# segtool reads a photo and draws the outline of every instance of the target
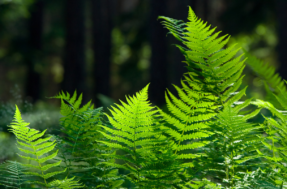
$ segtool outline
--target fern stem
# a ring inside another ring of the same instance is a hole
[[[135,120],[134,131],[134,138],[133,142],[134,146],[134,149],[133,149],[135,157],[135,161],[137,162],[137,159],[136,150],[135,142],[136,138],[135,140],[136,134],[136,126],[139,124],[137,123],[138,117],[136,116]],[[140,174],[137,166],[136,165],[137,175],[138,177],[138,181],[136,182],[140,182]],[[137,104],[135,112],[137,115],[138,112],[138,110],[139,104]]]
[[[41,163],[39,162],[39,158],[36,152],[36,150],[34,146],[32,145],[34,152],[35,156],[36,154],[37,162],[38,162],[40,169],[41,167],[41,172],[44,177],[44,172],[43,174]],[[46,187],[47,187],[47,183],[45,178],[43,177]],[[31,142],[33,141],[29,140],[31,146]]]

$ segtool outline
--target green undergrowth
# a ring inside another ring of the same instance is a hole
[[[0,185],[7,188],[97,188],[106,189],[127,188],[152,189],[205,188],[214,189],[224,188],[228,189],[263,188],[286,188],[287,178],[287,110],[287,97],[286,82],[282,80],[272,67],[247,53],[242,53],[238,45],[227,46],[230,36],[224,35],[197,17],[190,7],[187,22],[162,16],[158,17],[163,25],[181,44],[175,46],[184,54],[187,71],[183,76],[180,86],[173,85],[177,94],[173,94],[169,89],[165,92],[166,110],[151,104],[148,99],[148,84],[140,91],[117,104],[111,105],[105,113],[101,107],[95,107],[90,100],[87,104],[82,104],[82,94],[62,92],[52,98],[60,100],[61,104],[59,124],[58,130],[60,134],[46,134],[47,128],[36,129],[23,119],[20,109],[16,106],[14,118],[8,130],[16,136],[17,153],[21,161],[7,161],[0,165]],[[264,82],[269,101],[245,97],[247,86],[242,86],[243,72],[246,65],[250,66]],[[263,122],[256,121],[255,117],[260,115],[261,109],[271,114],[262,114]]]

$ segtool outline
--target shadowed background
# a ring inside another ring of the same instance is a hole
[[[237,43],[252,54],[276,67],[283,78],[287,80],[286,56],[287,42],[286,23],[286,16],[287,0],[191,0],[78,0],[0,0],[0,119],[0,125],[7,126],[12,118],[15,109],[14,104],[18,104],[23,112],[37,112],[50,109],[57,110],[60,101],[50,100],[46,98],[56,95],[61,90],[72,93],[76,90],[84,95],[84,103],[91,99],[98,106],[106,107],[127,95],[131,95],[143,88],[147,83],[151,83],[149,90],[149,98],[152,103],[161,107],[165,105],[164,93],[167,87],[173,92],[172,84],[180,85],[180,80],[186,70],[183,63],[184,57],[174,45],[177,41],[165,30],[157,19],[160,14],[166,16],[186,21],[189,5],[198,16],[213,26],[232,36],[230,43]],[[244,84],[248,84],[247,97],[263,98],[264,94],[263,83],[247,66],[245,73]]]
[[[158,105],[164,105],[164,92],[167,87],[172,90],[171,83],[179,84],[185,70],[183,62],[184,58],[173,44],[177,43],[171,35],[166,36],[167,30],[162,27],[157,17],[162,15],[187,21],[188,5],[192,7],[196,14],[213,26],[218,26],[218,30],[223,30],[223,34],[229,33],[233,38],[232,42],[237,42],[253,54],[277,67],[282,77],[287,79],[286,56],[287,35],[286,30],[286,0],[179,0],[83,0],[0,0],[0,100],[5,102],[11,98],[11,92],[16,84],[19,88],[22,98],[33,104],[48,101],[44,98],[52,96],[63,90],[71,93],[75,90],[84,93],[84,101],[91,99],[99,106],[112,100],[123,99],[125,94],[133,94],[151,81],[149,94],[152,102]],[[245,81],[251,83],[251,89],[254,82],[254,78],[247,77]]]

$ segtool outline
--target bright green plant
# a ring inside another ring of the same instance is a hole
[[[124,181],[133,183],[133,188],[164,188],[168,189],[181,188],[218,188],[234,189],[245,188],[286,188],[287,140],[287,119],[286,115],[287,105],[287,94],[285,85],[281,79],[273,73],[275,71],[249,55],[250,59],[248,64],[265,80],[268,94],[282,106],[283,111],[276,109],[272,103],[256,99],[241,100],[245,93],[247,86],[241,87],[246,58],[243,60],[243,53],[238,56],[240,48],[235,45],[225,48],[229,38],[228,34],[222,36],[196,16],[190,7],[187,23],[160,15],[163,24],[175,38],[182,42],[184,46],[176,45],[184,55],[188,71],[181,82],[182,87],[174,86],[178,94],[178,98],[168,90],[165,95],[168,112],[163,111],[158,107],[153,107],[148,100],[148,85],[133,96],[126,97],[126,102],[113,105],[110,109],[110,114],[102,112],[101,108],[94,108],[90,101],[81,108],[82,94],[78,98],[76,92],[72,95],[63,92],[53,98],[61,99],[61,111],[62,117],[60,121],[62,136],[47,136],[43,138],[45,131],[40,134],[38,130],[27,128],[28,124],[22,120],[19,108],[16,109],[15,118],[10,127],[17,139],[19,150],[23,153],[19,156],[29,163],[8,163],[3,165],[0,173],[0,183],[7,187],[22,188],[27,185],[31,187],[62,188],[123,188]],[[258,115],[263,107],[273,112],[274,117],[264,116],[266,122],[262,123],[253,122],[251,118]],[[1,174],[9,169],[10,175]],[[256,105],[255,110],[248,105]],[[248,113],[241,110],[249,108]],[[275,88],[273,92],[268,86]],[[125,174],[119,175],[124,170]]]
[[[252,137],[251,131],[260,129],[252,124],[249,124],[245,121],[259,114],[260,108],[249,114],[239,117],[239,111],[250,104],[251,100],[240,102],[239,101],[245,93],[246,87],[237,92],[242,82],[242,72],[244,68],[245,59],[241,60],[242,55],[235,57],[240,48],[235,48],[235,45],[225,49],[222,48],[228,43],[229,38],[228,34],[218,38],[219,32],[214,33],[216,28],[212,28],[196,17],[195,13],[190,8],[188,18],[189,22],[185,23],[177,20],[165,17],[160,17],[164,26],[169,30],[172,35],[182,42],[184,46],[177,46],[185,56],[187,67],[189,71],[182,82],[182,88],[175,86],[179,96],[179,99],[168,91],[169,97],[166,93],[167,106],[172,115],[169,115],[161,111],[161,114],[169,125],[167,131],[175,143],[174,150],[179,159],[194,159],[189,164],[192,168],[196,158],[201,156],[200,163],[205,162],[204,166],[209,168],[205,171],[216,171],[225,175],[225,180],[233,187],[233,180],[239,170],[239,164],[258,157],[253,153],[246,154],[245,152],[255,151],[261,143],[259,136]],[[203,147],[208,144],[209,146],[205,153],[196,153],[195,149],[199,147]],[[207,169],[202,166],[201,169]],[[254,146],[252,149],[251,144]]]
[[[102,125],[102,108],[94,109],[94,105],[90,101],[80,108],[82,100],[82,93],[78,98],[76,90],[72,96],[68,93],[63,92],[51,98],[56,98],[61,99],[61,113],[63,117],[60,119],[61,131],[66,136],[62,137],[57,137],[59,146],[61,150],[59,156],[63,161],[67,170],[66,176],[74,175],[81,179],[89,187],[96,185],[100,187],[114,188],[118,186],[123,182],[117,175],[118,170],[113,168],[109,168],[100,164],[103,160],[107,161],[110,160],[100,155],[104,153],[110,153],[110,151],[103,147],[104,146],[96,141],[102,138],[102,137],[99,131],[100,125]]]
[[[135,96],[126,98],[127,103],[121,102],[123,104],[121,105],[116,104],[117,107],[112,107],[111,113],[113,117],[107,115],[108,118],[114,129],[105,126],[101,126],[106,130],[102,134],[111,141],[110,142],[102,141],[101,142],[115,149],[124,151],[124,154],[105,154],[116,159],[122,160],[125,163],[111,163],[107,162],[105,163],[111,166],[125,169],[131,171],[127,176],[127,178],[140,188],[169,188],[170,184],[176,180],[172,174],[176,172],[178,165],[175,160],[174,155],[167,150],[162,148],[163,141],[165,138],[158,133],[155,122],[157,110],[154,109],[147,100],[148,85],[137,94]]]
[[[67,170],[53,171],[47,171],[60,165],[61,161],[55,161],[55,157],[57,156],[58,151],[50,153],[52,151],[53,151],[56,145],[55,141],[50,141],[51,137],[42,138],[46,131],[40,132],[37,130],[29,128],[29,123],[24,122],[22,119],[21,114],[17,106],[16,105],[16,110],[15,114],[14,119],[10,126],[10,131],[14,133],[17,139],[18,149],[24,154],[17,154],[22,158],[29,162],[21,165],[28,168],[35,169],[35,171],[28,171],[22,172],[27,175],[39,177],[39,180],[30,181],[34,184],[39,184],[48,187],[54,186],[55,182],[48,182],[49,178],[61,173],[65,172]],[[21,178],[19,176],[19,182],[21,182]]]
[[[24,184],[25,186],[25,181],[27,181],[26,175],[23,173],[25,169],[26,168],[19,163],[20,162],[12,161],[8,161],[0,165],[1,169],[0,176],[2,179],[0,185],[12,187],[10,188],[23,188]]]
[[[281,185],[281,188],[286,185],[287,179],[287,170],[286,166],[287,160],[287,117],[286,112],[287,108],[287,104],[286,102],[287,98],[286,88],[282,89],[278,87],[277,90],[281,93],[278,96],[274,94],[274,96],[282,106],[285,109],[281,110],[276,109],[271,103],[260,100],[253,102],[256,106],[267,108],[275,117],[265,117],[265,122],[261,125],[265,126],[265,131],[268,135],[262,143],[264,144],[266,148],[258,149],[258,154],[265,158],[268,163],[270,168],[271,168],[270,172],[275,174],[273,178],[277,183]]]

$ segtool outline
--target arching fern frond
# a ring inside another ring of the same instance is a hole
[[[62,91],[57,95],[49,98],[54,98],[61,99],[61,111],[60,113],[64,116],[70,115],[71,113],[76,112],[82,112],[88,110],[89,108],[92,109],[94,108],[94,105],[90,103],[92,102],[90,101],[86,104],[80,108],[80,106],[82,102],[82,95],[81,93],[79,97],[77,97],[77,92],[75,91],[72,97],[68,92],[66,93]]]
[[[117,175],[118,171],[112,168],[105,166],[99,164],[109,159],[100,155],[104,153],[111,153],[100,143],[95,142],[103,138],[99,131],[101,129],[100,125],[103,125],[102,118],[102,108],[94,109],[90,101],[81,107],[82,93],[78,98],[76,90],[71,98],[68,92],[66,94],[63,92],[53,98],[61,98],[61,114],[64,116],[60,119],[61,131],[66,135],[62,137],[58,137],[58,144],[61,146],[60,155],[67,168],[67,175],[68,179],[71,175],[76,176],[89,187],[96,185],[105,188],[112,188],[113,185],[117,185],[124,182]]]
[[[215,129],[214,125],[218,124],[218,114],[225,112],[224,108],[232,109],[232,116],[236,115],[237,119],[240,119],[243,126],[250,127],[245,121],[255,116],[260,112],[260,108],[247,115],[238,116],[239,112],[250,104],[251,100],[240,102],[238,101],[245,95],[246,87],[239,91],[243,78],[242,73],[245,66],[245,59],[242,59],[243,54],[236,56],[241,48],[236,47],[236,44],[224,49],[229,40],[230,36],[226,35],[219,36],[221,32],[215,32],[215,29],[197,17],[191,8],[189,8],[188,20],[185,24],[176,20],[161,16],[162,23],[170,32],[174,36],[183,43],[184,46],[176,45],[185,57],[185,61],[188,71],[185,75],[181,83],[182,87],[174,86],[178,94],[179,98],[175,97],[171,92],[167,91],[166,96],[167,107],[171,115],[161,111],[160,112],[167,124],[163,128],[167,131],[166,133],[175,141],[174,150],[178,155],[178,159],[195,159],[184,165],[194,166],[197,158],[207,156],[197,148],[202,147],[214,141],[218,137],[225,138],[224,133],[220,132],[220,128]],[[238,130],[237,125],[231,124],[231,128],[227,127],[224,129]],[[223,149],[227,147],[227,142],[218,153],[224,154]],[[243,137],[243,135],[237,135],[233,132],[234,136]],[[246,135],[251,130],[246,130]],[[212,157],[212,154],[207,155]]]
[[[110,162],[105,164],[115,167],[122,168],[131,172],[127,176],[127,178],[140,188],[168,188],[174,180],[173,176],[179,167],[175,160],[177,158],[168,149],[162,145],[166,139],[166,138],[160,135],[155,126],[155,114],[158,112],[152,107],[148,101],[148,85],[132,97],[126,97],[127,103],[121,101],[122,105],[117,105],[110,110],[112,116],[106,114],[110,122],[114,128],[110,128],[105,126],[101,126],[106,130],[102,134],[111,141],[99,141],[116,150],[118,154],[105,154],[108,156],[122,161],[124,163],[114,162]]]
[[[23,173],[24,172],[28,170],[19,163],[15,161],[6,161],[6,162],[0,165],[0,185],[2,185],[6,187],[7,188],[16,188],[16,189],[20,188],[24,188],[25,182],[28,181],[27,177],[28,176]]]
[[[184,45],[184,47],[177,45],[185,56],[186,61],[189,72],[185,74],[185,79],[181,82],[182,88],[175,86],[180,98],[175,97],[169,90],[166,95],[167,106],[173,117],[161,111],[162,117],[171,125],[171,129],[168,133],[175,141],[177,145],[176,152],[201,147],[208,143],[204,141],[186,145],[185,141],[197,139],[204,139],[214,134],[208,131],[209,127],[207,123],[225,106],[232,106],[237,112],[249,105],[250,100],[242,103],[237,103],[245,93],[246,87],[238,92],[237,91],[241,85],[243,76],[241,74],[245,66],[244,64],[245,60],[241,60],[242,55],[235,57],[240,49],[234,46],[224,49],[223,48],[227,43],[229,39],[228,34],[218,38],[220,32],[214,33],[216,28],[212,28],[197,17],[191,8],[189,8],[188,22],[184,24],[176,20],[161,16],[159,18],[163,20],[163,24],[175,37],[180,39]],[[183,154],[181,159],[191,159],[197,156],[195,154]],[[256,115],[260,111],[256,111],[249,115],[246,115],[246,119]]]
[[[24,155],[17,154],[22,158],[32,163],[26,164],[22,164],[22,166],[37,170],[35,171],[25,171],[24,174],[34,176],[40,177],[42,179],[39,181],[33,181],[34,183],[39,184],[46,186],[49,184],[48,179],[58,174],[65,172],[67,170],[57,171],[52,171],[54,172],[48,171],[52,168],[59,167],[62,161],[57,161],[53,163],[47,163],[55,159],[56,155],[57,157],[58,150],[55,152],[52,152],[54,149],[56,145],[55,141],[50,141],[51,137],[42,138],[46,130],[40,132],[37,130],[29,128],[29,123],[24,122],[22,119],[21,114],[17,106],[16,105],[16,110],[13,121],[10,126],[10,131],[14,133],[17,139],[18,148]],[[49,154],[51,152],[53,153]]]
[[[63,179],[65,180],[56,180],[49,183],[49,187],[51,188],[64,189],[72,189],[79,188],[83,188],[85,187],[78,183],[80,181],[74,181],[75,177],[69,179],[67,178]]]
[[[236,58],[235,56],[241,48],[235,48],[235,44],[228,48],[223,49],[228,42],[230,37],[226,35],[219,37],[220,32],[214,33],[216,28],[212,28],[209,26],[196,16],[192,9],[190,7],[187,23],[183,24],[173,19],[161,16],[158,18],[163,19],[163,25],[174,35],[178,38],[180,38],[184,46],[177,46],[185,56],[186,61],[189,72],[188,74],[190,78],[189,81],[191,85],[191,89],[197,91],[202,91],[210,94],[203,94],[206,95],[212,95],[216,97],[212,99],[218,105],[222,106],[222,105],[227,103],[231,105],[242,97],[246,88],[242,89],[239,93],[235,93],[240,86],[243,78],[241,75],[245,66],[244,63],[246,59],[241,60],[242,54]],[[176,30],[178,32],[172,32]]]
[[[270,117],[265,117],[265,122],[261,125],[265,126],[265,131],[268,135],[262,143],[265,145],[265,149],[258,149],[258,154],[265,158],[267,162],[267,166],[272,168],[272,172],[277,180],[281,182],[283,187],[283,183],[287,184],[287,170],[286,166],[287,160],[287,117],[286,95],[278,95],[280,96],[275,95],[279,102],[283,102],[282,107],[284,107],[283,111],[275,108],[271,103],[260,100],[253,102],[256,106],[267,108],[276,118]],[[281,91],[280,90],[281,94],[285,91]],[[277,169],[279,171],[273,171]]]
[[[176,86],[175,87],[181,99],[177,99],[172,93],[168,91],[165,95],[168,109],[175,116],[171,116],[164,112],[159,109],[160,112],[163,117],[170,125],[160,127],[162,130],[166,130],[166,133],[174,140],[175,144],[173,147],[175,153],[179,153],[178,159],[193,159],[199,157],[204,154],[197,154],[190,151],[187,154],[186,150],[191,149],[195,149],[206,145],[209,141],[198,141],[198,139],[203,139],[208,137],[212,135],[213,133],[206,130],[210,127],[204,122],[209,120],[209,119],[217,114],[214,111],[214,102],[203,101],[201,97],[209,97],[212,99],[212,94],[204,94],[190,89],[188,85],[189,83],[186,84],[182,81],[183,90]],[[188,141],[193,141],[193,143],[185,143]],[[188,165],[192,167],[192,164]]]
[[[273,179],[272,181],[273,174],[267,173],[266,173],[259,168],[255,171],[245,173],[244,177],[241,179],[237,179],[236,182],[236,188],[241,189],[278,189],[281,187],[278,187],[277,188],[276,183]]]
[[[249,162],[257,158],[260,158],[261,156],[257,154],[256,150],[263,147],[262,143],[261,143],[263,139],[260,137],[261,133],[262,127],[245,121],[244,117],[237,115],[233,108],[229,107],[225,107],[217,116],[217,120],[210,125],[215,133],[213,142],[208,145],[209,151],[206,151],[208,158],[202,158],[201,160],[206,166],[211,173],[213,172],[216,177],[223,178],[225,177],[225,181],[229,184],[230,187],[234,187],[234,179],[242,176],[240,173],[250,170],[254,167],[253,163],[249,164]]]
[[[245,56],[248,58],[247,63],[256,74],[265,81],[267,82],[269,86],[273,89],[275,93],[280,94],[281,90],[280,92],[281,89],[283,93],[287,93],[286,84],[276,71],[274,67],[266,63],[265,63],[249,53],[245,52]]]

